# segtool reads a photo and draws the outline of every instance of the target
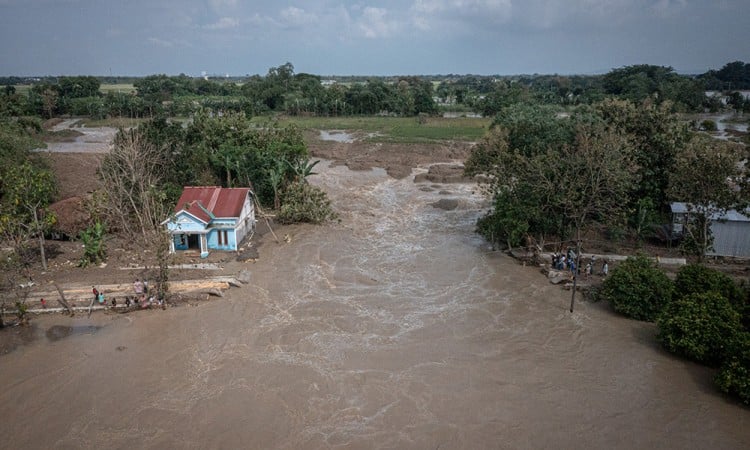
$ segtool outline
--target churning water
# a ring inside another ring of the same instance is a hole
[[[120,319],[94,333],[27,347],[0,358],[0,377],[6,384],[0,396],[0,427],[8,448],[52,447],[245,448],[748,448],[750,444],[750,412],[718,394],[711,381],[713,371],[676,358],[658,349],[653,326],[613,315],[605,305],[579,303],[575,314],[568,313],[569,293],[549,284],[536,269],[520,266],[502,254],[494,253],[472,232],[484,203],[472,185],[428,186],[390,178],[381,170],[358,172],[320,165],[316,183],[330,192],[341,217],[340,224],[290,227],[291,244],[264,243],[259,263],[249,266],[254,281],[222,300]],[[460,207],[446,212],[430,205],[441,198],[456,198]]]

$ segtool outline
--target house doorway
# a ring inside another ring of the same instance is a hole
[[[189,234],[188,236],[187,234],[188,242],[188,249],[201,250],[200,239],[200,235],[196,234]]]

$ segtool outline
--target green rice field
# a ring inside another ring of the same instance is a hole
[[[409,143],[426,143],[450,140],[461,141],[475,141],[481,138],[489,128],[492,119],[480,118],[468,118],[464,117],[454,118],[430,117],[426,118],[404,117],[300,117],[280,116],[277,121],[282,125],[294,124],[304,130],[337,130],[349,132],[368,133],[374,134],[366,140],[374,142]],[[268,121],[267,117],[260,117],[252,119],[258,122]]]

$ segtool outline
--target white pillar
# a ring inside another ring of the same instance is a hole
[[[199,234],[200,237],[199,242],[200,240],[201,256],[202,258],[208,256],[207,241],[207,235],[205,234]]]

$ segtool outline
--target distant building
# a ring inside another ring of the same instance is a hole
[[[255,229],[255,215],[253,193],[249,188],[225,188],[211,186],[207,187],[185,187],[175,207],[173,217],[163,222],[172,236],[170,248],[171,253],[192,249],[200,251],[201,257],[207,257],[210,250],[236,251],[246,235]]]
[[[741,213],[735,210],[729,210],[722,214],[714,214],[709,217],[711,231],[713,238],[713,249],[707,252],[707,256],[750,257],[750,208]],[[672,220],[671,229],[673,237],[679,238],[683,237],[685,226],[689,222],[691,214],[695,214],[695,210],[690,208],[689,204],[681,202],[671,203]]]

